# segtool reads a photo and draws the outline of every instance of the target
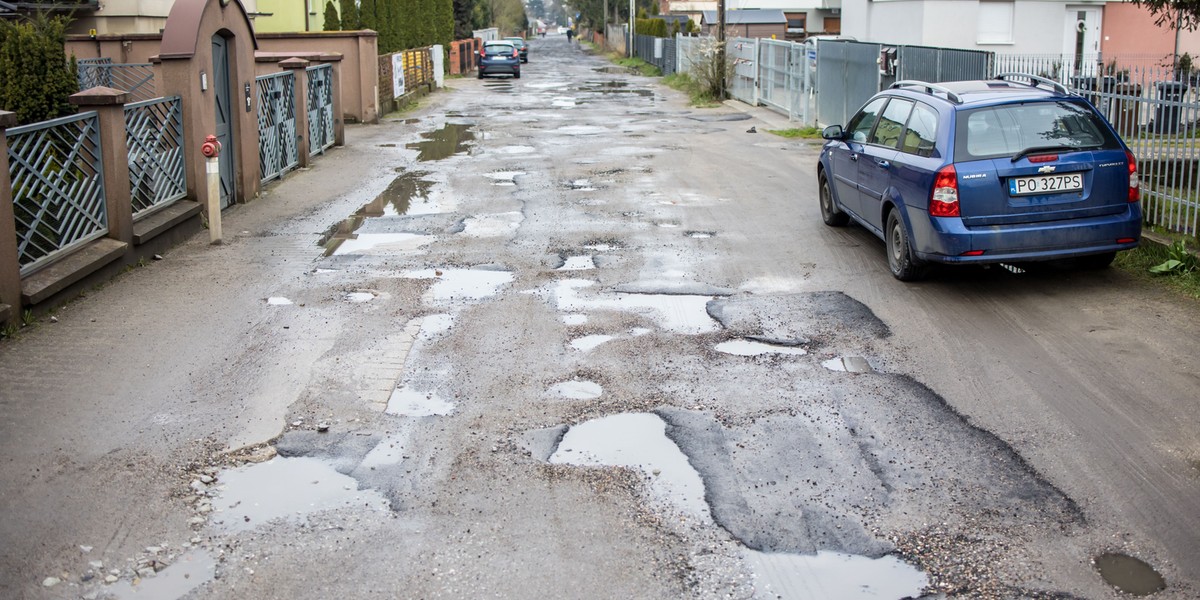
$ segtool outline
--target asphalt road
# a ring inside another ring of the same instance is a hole
[[[788,125],[778,115],[736,104],[694,110],[680,94],[552,37],[534,40],[522,79],[453,79],[412,113],[348,130],[348,143],[225,214],[226,245],[210,246],[199,237],[76,301],[0,349],[0,596],[40,598],[718,597],[1120,597],[1099,575],[1091,560],[1106,551],[1136,555],[1164,575],[1166,599],[1200,596],[1200,405],[1196,305],[1156,291],[1117,271],[1014,273],[1001,269],[944,269],[918,285],[892,280],[880,242],[861,228],[830,229],[819,221],[814,168],[819,146],[765,133]]]

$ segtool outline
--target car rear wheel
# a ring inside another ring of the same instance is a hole
[[[915,281],[921,279],[925,272],[925,266],[912,255],[911,247],[907,231],[896,210],[891,210],[888,215],[885,231],[885,238],[889,267],[894,277],[901,281]]]
[[[834,203],[827,178],[823,172],[819,176],[819,193],[820,205],[823,222],[827,225],[837,227],[845,226],[848,222],[849,218],[847,214],[838,210]]]
[[[521,76],[520,72],[518,71],[514,73],[513,78],[515,79],[519,79]]]

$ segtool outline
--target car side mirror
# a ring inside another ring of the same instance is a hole
[[[832,125],[822,129],[822,138],[829,140],[840,140],[844,139],[844,131],[841,125]]]

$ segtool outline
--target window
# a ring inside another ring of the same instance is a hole
[[[1081,103],[1059,101],[1055,102],[1034,102],[983,108],[959,113],[955,147],[956,160],[961,161],[1008,156],[1033,148],[1062,149],[1066,151],[1098,148],[1117,149],[1121,146],[1091,109]]]
[[[883,113],[868,143],[891,148],[898,147],[902,131],[915,102],[908,100],[894,98],[889,103]]]
[[[931,157],[936,144],[937,122],[937,113],[931,108],[923,104],[917,104],[909,119],[901,148],[903,152],[925,157]]]
[[[887,99],[885,98],[878,98],[868,104],[852,119],[847,128],[848,134],[847,139],[860,143],[865,143],[878,117],[878,115]]]
[[[977,32],[977,44],[1013,44],[1014,2],[1010,1],[979,1]]]

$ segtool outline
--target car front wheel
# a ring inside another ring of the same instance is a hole
[[[889,267],[894,277],[901,281],[917,281],[924,275],[925,269],[923,264],[912,255],[910,241],[903,223],[898,214],[897,210],[892,210],[888,215],[885,231],[885,241],[887,250]]]
[[[827,225],[837,227],[845,226],[848,222],[849,218],[847,214],[837,209],[834,203],[826,175],[822,172],[819,176],[819,195],[820,205],[823,222]]]

